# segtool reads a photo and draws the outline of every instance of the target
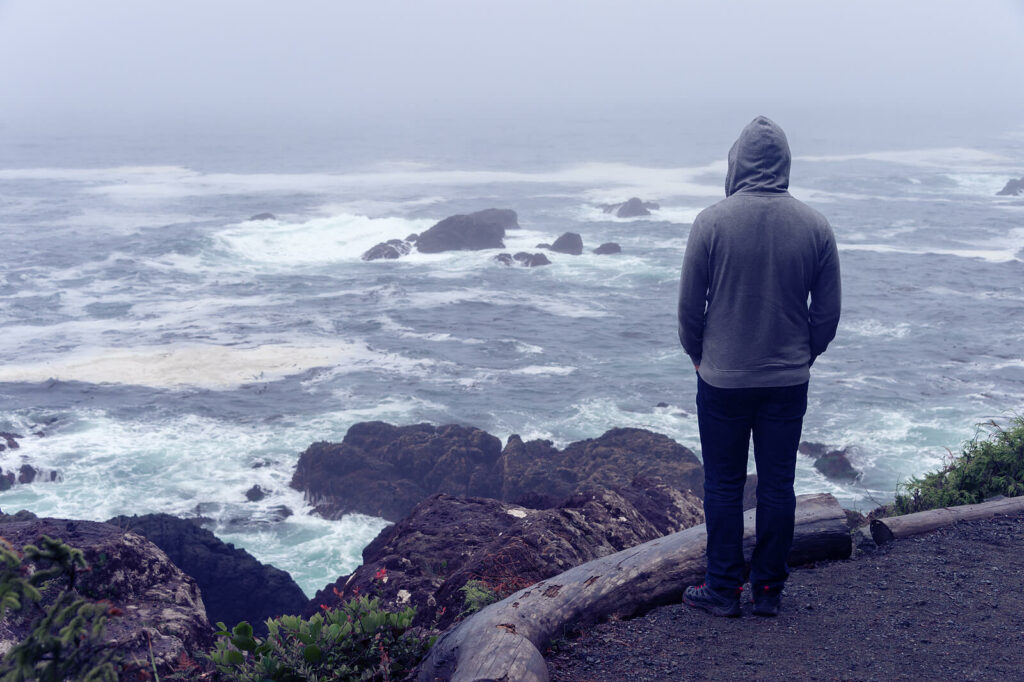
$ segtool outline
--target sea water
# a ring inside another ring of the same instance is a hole
[[[312,441],[340,441],[351,424],[362,421],[462,423],[496,434],[550,439],[560,446],[624,425],[664,433],[699,453],[692,368],[677,343],[675,304],[679,267],[690,224],[699,210],[722,197],[725,153],[745,119],[727,118],[701,125],[543,127],[540,123],[409,131],[336,130],[327,135],[115,131],[80,135],[3,130],[0,164],[0,430],[23,434],[20,449],[0,452],[0,467],[14,471],[24,462],[58,477],[0,492],[3,511],[25,508],[42,515],[102,520],[118,514],[160,512],[209,518],[217,535],[290,572],[308,594],[359,565],[361,550],[387,522],[355,513],[335,522],[319,519],[288,484],[299,455]],[[835,342],[814,366],[804,438],[848,451],[862,478],[849,484],[825,480],[805,457],[798,460],[797,491],[829,491],[850,507],[866,509],[890,499],[900,481],[938,467],[983,422],[1024,412],[1024,197],[995,197],[1008,178],[1024,176],[1024,139],[1019,126],[901,136],[889,133],[827,134],[827,126],[783,121],[794,149],[792,193],[823,212],[834,225],[842,262],[845,309]],[[583,235],[584,255],[551,254],[551,266],[527,269],[495,263],[497,250],[408,255],[396,261],[363,262],[359,255],[379,241],[418,233],[446,216],[492,207],[516,210],[521,228],[507,234],[505,252],[529,251],[569,230]],[[635,196],[661,203],[649,218],[617,219],[600,207]],[[608,240],[621,244],[620,255],[596,256],[589,251]],[[244,497],[253,484],[270,492],[258,503]],[[272,220],[248,219],[272,211]]]

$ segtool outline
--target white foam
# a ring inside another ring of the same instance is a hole
[[[905,150],[880,151],[856,154],[813,156],[800,156],[795,159],[801,162],[839,162],[855,160],[868,160],[922,167],[952,169],[956,168],[973,169],[978,167],[1011,166],[1018,162],[1002,155],[976,149],[961,147],[946,147]]]
[[[508,374],[521,375],[534,375],[538,376],[545,375],[566,376],[575,372],[577,368],[568,366],[550,365],[531,365],[523,367],[509,370]]]
[[[313,345],[275,344],[242,347],[190,344],[176,344],[131,348],[95,348],[32,363],[8,364],[0,368],[0,382],[43,382],[52,379],[103,384],[138,385],[174,389],[188,387],[215,389],[231,388],[258,381],[272,381],[304,372],[314,367],[330,367],[332,373],[347,373],[364,369],[406,371],[432,362],[409,360],[395,354],[378,352],[361,343],[338,342]]]
[[[975,249],[967,248],[959,249],[924,247],[918,248],[899,247],[885,244],[871,244],[844,242],[838,245],[840,251],[866,251],[878,253],[883,253],[913,255],[943,255],[982,260],[994,263],[1001,263],[1017,260],[1017,249]]]
[[[214,234],[214,240],[228,251],[250,262],[292,266],[331,264],[337,262],[358,260],[363,253],[377,243],[394,238],[402,239],[409,234],[425,230],[436,222],[430,219],[370,218],[361,215],[342,214],[324,218],[317,218],[299,223],[289,223],[272,220],[246,222]]]
[[[910,333],[910,324],[904,323],[886,324],[878,320],[872,319],[855,321],[843,324],[844,331],[868,337],[884,337],[898,339],[904,338]]]

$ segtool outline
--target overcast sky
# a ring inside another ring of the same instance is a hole
[[[827,2],[822,0],[781,0],[777,2],[688,2],[664,0],[289,0],[0,0],[0,122],[57,118],[237,117],[254,113],[292,119],[392,113],[400,115],[474,107],[583,108],[610,102],[628,102],[637,107],[704,103],[910,105],[972,110],[1020,110],[1024,102],[1024,0]]]

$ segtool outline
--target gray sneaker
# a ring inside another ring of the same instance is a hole
[[[682,602],[688,605],[705,610],[713,615],[725,617],[739,617],[741,613],[739,596],[742,588],[737,588],[735,594],[731,596],[714,590],[705,584],[697,586],[686,587]]]
[[[753,613],[758,616],[771,617],[777,616],[780,608],[780,599],[782,591],[782,587],[774,587],[767,585],[759,585],[757,586],[751,586],[753,601]]]

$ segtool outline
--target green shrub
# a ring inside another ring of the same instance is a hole
[[[399,612],[381,610],[379,599],[363,596],[344,602],[338,609],[328,609],[307,619],[294,616],[284,616],[267,620],[268,634],[265,639],[254,637],[252,627],[244,621],[229,631],[223,623],[218,623],[218,641],[209,657],[224,678],[246,682],[349,681],[401,679],[414,669],[432,642],[410,628],[416,610],[411,607]]]
[[[103,641],[103,632],[110,607],[109,603],[93,602],[78,595],[73,589],[77,572],[88,569],[83,553],[58,540],[43,536],[39,547],[27,544],[22,555],[6,542],[0,542],[0,619],[9,611],[31,620],[29,636],[9,649],[0,661],[0,678],[2,682],[79,680],[86,682],[118,680],[113,648]],[[44,595],[55,592],[57,596],[47,606],[43,607]]]
[[[964,443],[960,454],[954,457],[939,471],[926,474],[920,478],[913,478],[901,486],[895,497],[893,511],[898,515],[942,507],[976,503],[997,495],[1014,496],[1024,495],[1024,417],[1015,417],[1010,428],[1004,429],[993,421],[980,426],[975,438]]]

